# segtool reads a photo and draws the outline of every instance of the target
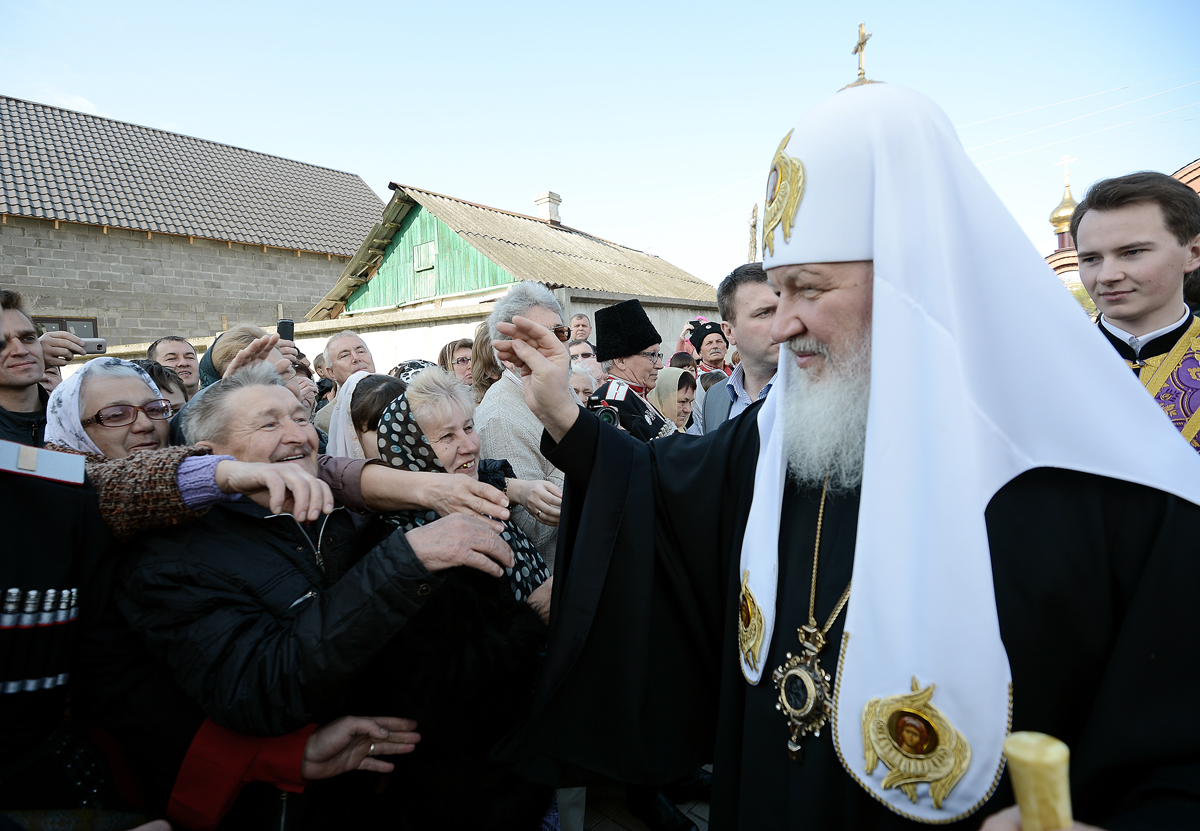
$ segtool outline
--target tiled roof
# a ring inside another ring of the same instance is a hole
[[[325,319],[362,284],[368,281],[406,213],[418,204],[451,228],[473,247],[518,279],[540,282],[553,289],[561,287],[619,293],[640,296],[715,301],[716,288],[656,256],[595,237],[577,229],[530,216],[512,213],[408,186],[391,183],[395,194],[382,213],[382,220],[373,227],[331,291],[306,315],[309,320]]]
[[[1175,178],[1186,184],[1194,190],[1200,193],[1200,158],[1172,174]]]
[[[31,102],[0,96],[0,213],[200,237],[244,243],[352,256],[366,233],[378,219],[383,203],[356,175],[187,136]]]

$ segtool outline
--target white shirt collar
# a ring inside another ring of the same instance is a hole
[[[1101,324],[1113,335],[1127,342],[1137,356],[1143,346],[1156,338],[1166,334],[1181,326],[1191,315],[1191,310],[1185,305],[1183,315],[1175,322],[1167,326],[1141,336],[1136,336],[1129,333],[1110,321],[1102,314],[1100,318]]]

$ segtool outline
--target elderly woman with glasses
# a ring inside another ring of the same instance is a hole
[[[654,388],[663,365],[661,337],[639,302],[633,299],[596,311],[597,341],[597,356],[609,378],[593,394],[588,402],[589,409],[611,411],[619,422],[620,427],[644,442],[676,433],[676,425],[646,398]]]
[[[554,521],[548,521],[546,511],[517,510],[513,515],[514,522],[534,544],[552,571],[557,541],[557,510],[561,502],[564,474],[546,460],[540,449],[543,427],[527,405],[522,380],[511,364],[503,364],[501,377],[489,388],[473,416],[484,458],[508,460],[518,480],[540,482],[540,501],[553,507]],[[569,338],[569,329],[564,324],[562,308],[552,293],[543,284],[523,280],[512,285],[504,296],[498,300],[487,322],[490,339],[486,351],[494,357],[493,341],[505,338],[497,328],[500,323],[510,322],[518,316],[532,320],[550,329],[564,345]]]
[[[168,437],[168,420],[174,412],[171,402],[165,398],[146,371],[128,362],[113,358],[91,362],[57,388],[48,402],[47,443],[108,458],[124,458],[139,450],[155,450],[166,446]]]

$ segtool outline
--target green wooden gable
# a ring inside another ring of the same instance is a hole
[[[376,274],[370,281],[357,287],[346,302],[347,312],[359,312],[396,307],[407,303],[440,296],[459,294],[517,282],[514,276],[476,250],[451,228],[420,205],[415,205],[403,218],[398,229],[385,249]]]

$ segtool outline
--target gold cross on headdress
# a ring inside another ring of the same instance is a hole
[[[859,59],[858,78],[842,89],[846,89],[866,84],[872,84],[877,82],[867,79],[865,75],[864,57],[866,44],[872,35],[871,32],[866,31],[864,23],[860,23],[859,28],[858,39],[855,48],[852,50],[852,54],[857,54]]]
[[[865,80],[864,57],[866,44],[872,35],[872,33],[865,30],[865,23],[860,22],[858,38],[855,48],[852,50],[852,54],[857,54],[859,59],[858,78],[859,82]]]

